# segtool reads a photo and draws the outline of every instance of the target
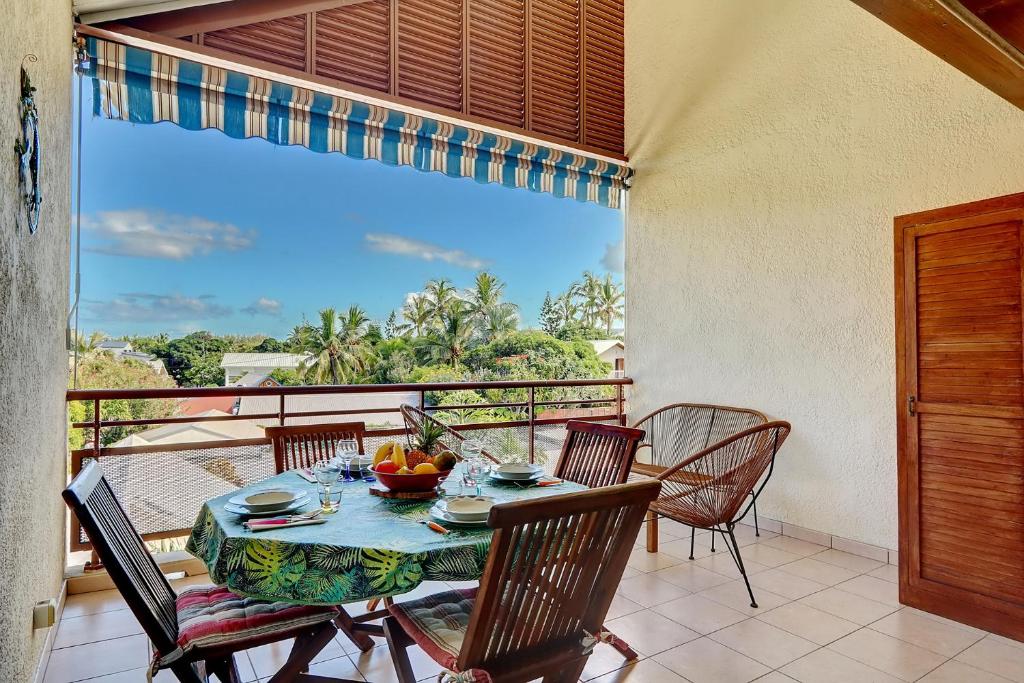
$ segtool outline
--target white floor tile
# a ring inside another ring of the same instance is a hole
[[[654,657],[655,661],[693,683],[747,683],[770,672],[768,667],[708,638],[704,637],[660,654]]]
[[[950,660],[920,679],[921,683],[1007,683],[1009,679],[998,676],[955,660]]]
[[[783,565],[779,567],[782,571],[829,586],[835,585],[851,579],[857,576],[857,572],[835,565],[819,561],[812,556]]]
[[[861,625],[866,625],[896,611],[895,607],[864,598],[860,596],[833,588],[830,588],[800,599],[800,602],[807,605]]]
[[[699,595],[691,595],[651,608],[656,612],[673,620],[700,634],[706,635],[749,618],[746,614]]]
[[[857,631],[829,645],[828,648],[906,681],[915,681],[945,662],[947,658],[943,656],[870,629],[865,628]]]
[[[699,633],[695,632],[660,614],[649,610],[635,613],[605,622],[605,628],[624,640],[637,652],[644,656],[650,656],[680,645],[700,637]]]
[[[649,607],[683,597],[690,592],[673,584],[657,578],[650,574],[643,574],[632,578],[621,581],[618,588],[618,592],[627,598],[644,606]]]
[[[826,645],[855,631],[862,626],[799,602],[792,602],[761,614],[756,618],[822,646]]]
[[[973,629],[965,628],[950,622],[945,623],[924,616],[915,610],[904,608],[871,624],[869,628],[948,657],[953,657],[983,638],[986,633]]]
[[[771,569],[750,576],[750,581],[755,590],[764,589],[783,596],[791,600],[795,600],[825,589],[826,585],[786,572],[781,569]]]
[[[1024,649],[988,636],[955,657],[956,660],[1019,683],[1024,682]]]
[[[749,619],[711,634],[710,638],[771,668],[778,668],[818,649],[818,645],[771,625],[756,619]]]
[[[826,648],[822,648],[782,668],[784,674],[802,683],[898,683],[899,679]]]

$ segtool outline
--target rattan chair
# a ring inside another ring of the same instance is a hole
[[[195,586],[176,595],[116,499],[99,466],[94,462],[86,466],[63,493],[64,500],[77,517],[110,576],[155,647],[152,672],[168,668],[182,683],[200,683],[213,673],[224,683],[242,682],[232,655],[237,652],[261,645],[296,638],[295,644],[286,663],[269,681],[274,683],[315,679],[303,675],[312,660],[334,637],[337,612],[334,608],[301,606],[288,603],[260,601],[236,595],[224,588]]]
[[[555,477],[582,484],[590,488],[626,483],[639,444],[644,435],[643,430],[611,425],[575,420],[566,423],[567,434],[554,473]]]
[[[541,678],[549,683],[576,682],[596,642],[614,639],[602,626],[648,505],[656,498],[661,485],[656,481],[643,481],[557,496],[509,503],[492,507],[488,523],[495,530],[480,589],[454,590],[391,606],[383,625],[400,682],[412,683],[416,680],[406,648],[417,643],[456,680],[510,683]]]
[[[444,431],[444,436],[440,443],[446,448],[454,453],[461,460],[461,444],[469,439],[464,435],[422,410],[408,404],[403,404],[400,408],[406,427],[406,437],[408,445],[412,447],[413,439],[416,434],[420,432],[424,423],[430,423],[439,427]],[[482,456],[495,463],[500,463],[499,459],[486,450],[481,450]]]
[[[677,403],[660,408],[640,419],[632,426],[644,430],[646,434],[639,447],[633,467],[633,473],[654,477],[724,439],[751,427],[766,423],[768,418],[756,410],[707,404]],[[652,512],[648,517],[647,538],[647,552],[658,552],[658,516]],[[750,491],[754,503],[752,509],[756,536],[760,536],[756,502],[757,496],[774,469],[771,463],[761,485]],[[712,552],[715,548],[715,541],[712,537]],[[696,533],[691,529],[691,541]]]
[[[265,427],[266,436],[272,441],[273,446],[276,472],[280,474],[289,470],[310,468],[318,462],[331,459],[335,456],[338,442],[342,440],[351,439],[356,441],[359,455],[364,453],[364,444],[365,424],[361,422],[348,422],[290,426]]]
[[[734,526],[747,514],[757,498],[742,506],[773,462],[779,449],[791,430],[789,423],[780,420],[752,427],[716,443],[658,474],[656,478],[663,484],[660,496],[650,505],[650,512],[698,528],[723,535],[723,539],[745,582],[753,607],[757,607],[734,534]],[[691,534],[691,561],[693,557],[694,538]]]

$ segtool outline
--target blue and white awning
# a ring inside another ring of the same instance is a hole
[[[625,165],[393,109],[308,89],[89,36],[88,51],[92,60],[87,74],[93,78],[95,114],[136,123],[172,122],[189,130],[216,128],[235,138],[259,137],[280,145],[301,145],[317,152],[339,152],[356,159],[375,159],[390,165],[407,165],[425,171],[438,171],[453,177],[468,177],[482,183],[494,183],[593,202],[612,208],[619,208],[631,171]]]

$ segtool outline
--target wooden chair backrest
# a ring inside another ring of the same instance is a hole
[[[92,461],[80,472],[63,492],[62,496],[81,524],[110,577],[159,653],[166,655],[176,650],[178,630],[175,593],[114,495],[98,464]]]
[[[329,460],[335,456],[338,442],[345,439],[356,439],[359,454],[364,454],[364,446],[365,422],[349,422],[305,425],[269,427],[265,428],[266,436],[272,440],[275,463],[275,469],[278,474],[295,469],[311,468],[320,461]]]
[[[751,409],[707,404],[677,403],[660,408],[637,421],[633,426],[645,430],[646,434],[639,447],[640,459],[654,466],[664,468],[671,467],[716,443],[735,434],[768,421],[766,415]]]
[[[644,435],[643,430],[612,425],[573,420],[566,424],[567,433],[554,473],[555,477],[582,484],[591,488],[626,483],[638,446]]]
[[[422,410],[408,404],[403,404],[400,408],[406,427],[406,434],[408,445],[412,447],[412,440],[421,429],[423,424],[427,422],[440,426],[444,432],[444,436],[441,442],[443,446],[454,453],[461,460],[461,445],[468,438],[454,429]],[[480,454],[485,458],[495,463],[500,463],[499,459],[483,448]]]
[[[670,470],[659,476],[664,486],[657,508],[676,513],[701,526],[711,526],[732,521],[747,497],[772,463],[779,449],[791,431],[790,423],[782,421],[774,421],[750,428],[712,445],[689,459],[674,473]]]
[[[484,573],[458,660],[459,670],[485,669],[494,677],[514,672],[524,681],[557,670],[558,665],[576,660],[584,654],[584,637],[599,634],[650,501],[656,498],[661,486],[655,479],[562,495],[508,503],[492,507],[488,524],[495,530]]]

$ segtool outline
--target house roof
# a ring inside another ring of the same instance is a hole
[[[271,369],[280,368],[296,368],[310,357],[302,354],[281,353],[224,353],[220,368],[267,368]]]
[[[257,439],[266,437],[263,428],[249,421],[211,421],[194,423],[177,423],[160,426],[132,435],[112,445],[117,447],[130,445],[134,446],[143,445],[166,444],[242,439]],[[207,410],[192,417],[220,416],[228,414],[218,410]]]
[[[130,347],[130,343],[122,340],[103,340],[96,345],[96,349],[122,349]]]
[[[613,339],[609,339],[605,340],[590,340],[591,343],[596,353],[600,355],[615,347],[624,348],[624,344],[621,340]]]
[[[81,21],[85,23],[93,23],[123,19],[138,16],[219,3],[227,0],[73,0],[73,11],[80,16]]]
[[[253,387],[258,387],[265,381],[269,379],[275,384],[279,384],[271,378],[270,373],[257,371],[251,371],[232,383],[232,386]]]
[[[237,400],[236,396],[216,396],[214,397],[195,397],[182,400],[178,405],[178,411],[181,415],[188,416],[193,416],[202,414],[212,410],[229,414],[233,412],[234,405]]]

